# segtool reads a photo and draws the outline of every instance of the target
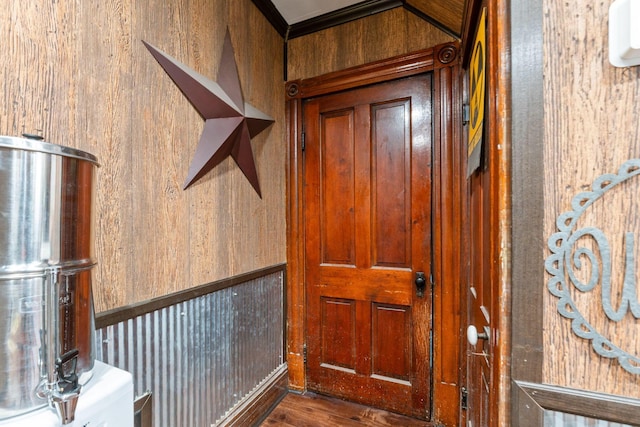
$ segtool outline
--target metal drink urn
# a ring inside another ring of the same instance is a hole
[[[38,409],[48,405],[56,409],[63,425],[72,422],[82,386],[91,378],[95,355],[94,340],[94,314],[92,288],[94,238],[92,209],[97,161],[92,154],[35,139],[0,136],[0,347],[0,421]]]

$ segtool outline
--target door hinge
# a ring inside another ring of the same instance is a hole
[[[305,134],[306,136],[305,132],[302,132],[301,137],[301,150],[304,151],[306,147]]]
[[[468,104],[463,104],[462,108],[463,124],[463,125],[467,125],[469,123],[470,119],[470,105]]]
[[[435,283],[433,273],[430,273],[429,277],[430,285],[432,289],[435,287]]]
[[[306,342],[303,346],[303,361],[306,365],[307,361],[307,347]]]
[[[468,392],[466,388],[462,386],[461,391],[461,397],[460,401],[461,409],[463,410],[467,410],[468,408]]]

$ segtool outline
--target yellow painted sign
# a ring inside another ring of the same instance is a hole
[[[486,9],[484,9],[480,20],[474,45],[471,59],[469,75],[470,101],[469,133],[468,146],[468,156],[471,157],[475,150],[479,150],[475,154],[479,162],[479,153],[483,132],[485,96],[486,46]]]

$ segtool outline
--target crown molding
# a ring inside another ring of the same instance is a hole
[[[275,7],[271,0],[251,0],[253,2],[276,30],[286,41],[346,23],[352,21],[402,6],[406,6],[404,0],[368,0],[328,13],[297,23],[289,25]]]
[[[289,25],[279,12],[271,0],[252,0],[252,1],[260,11],[267,19],[274,28],[283,38],[287,39],[287,33],[289,29]]]
[[[306,35],[369,16],[403,6],[404,2],[401,0],[370,0],[359,3],[294,24],[290,25],[289,39],[300,37]]]

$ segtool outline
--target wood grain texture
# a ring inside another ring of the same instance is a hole
[[[607,57],[608,29],[607,18],[609,2],[592,2],[581,0],[569,4],[550,1],[544,2],[544,111],[545,133],[544,167],[545,239],[556,231],[555,222],[558,215],[570,209],[571,199],[581,191],[588,190],[596,177],[606,173],[615,173],[625,160],[638,157],[640,146],[637,105],[640,94],[640,67],[621,69],[610,66]],[[571,330],[570,322],[556,312],[557,299],[545,291],[544,350],[544,382],[574,388],[639,398],[638,377],[625,372],[615,361],[599,357],[592,349],[590,343],[575,336]],[[605,205],[591,211],[590,223],[604,230],[614,247],[621,251],[621,232],[630,231],[638,236],[636,200],[638,192],[637,183],[608,197]],[[627,315],[619,327],[603,320],[599,299],[594,291],[590,298],[580,300],[581,308],[602,332],[613,335],[618,344],[638,355],[639,346],[638,321]],[[624,264],[619,259],[612,264],[615,283],[620,281],[619,273]]]
[[[424,75],[309,100],[305,107],[305,218],[307,309],[308,384],[311,389],[397,412],[424,418],[429,417],[430,367],[429,340],[431,325],[430,289],[426,290],[424,298],[415,297],[414,272],[430,273],[431,163],[432,138],[431,77]]]
[[[287,258],[286,308],[287,312],[286,356],[289,370],[289,388],[293,390],[306,390],[306,376],[304,348],[305,342],[305,309],[306,303],[304,263],[303,258],[305,242],[304,237],[304,212],[302,205],[304,191],[303,180],[303,169],[301,165],[303,155],[300,138],[302,123],[302,101],[298,99],[288,99],[286,106],[286,118],[288,126],[287,139],[288,150],[287,165]]]
[[[490,268],[492,295],[491,317],[498,331],[493,350],[492,379],[495,385],[489,400],[489,407],[492,413],[490,418],[498,425],[511,425],[510,413],[511,361],[510,356],[512,335],[511,268],[511,221],[512,217],[511,192],[511,100],[513,96],[507,88],[511,82],[511,67],[509,9],[509,1],[497,1],[487,3],[488,23],[488,43],[495,48],[488,48],[488,76],[487,87],[488,141],[491,141],[491,148],[487,149],[488,166],[491,183],[489,187],[490,195],[491,217],[489,221],[492,236],[490,245],[492,262]]]
[[[446,1],[438,0],[407,0],[407,4],[414,7],[442,24],[446,27],[454,31],[458,34],[462,34],[462,21],[464,14],[465,0],[450,0]]]
[[[77,120],[74,138],[60,143],[77,146],[97,155],[101,166],[98,170],[94,209],[96,213],[96,258],[99,262],[94,292],[97,309],[126,304],[131,299],[133,288],[127,285],[135,265],[134,248],[130,245],[133,225],[130,221],[133,205],[131,152],[122,141],[134,141],[131,134],[133,124],[131,120],[132,106],[130,95],[133,82],[129,71],[132,61],[131,8],[127,3],[105,2],[97,6],[86,2],[78,5],[78,28],[80,29],[75,52],[69,52],[83,62],[69,75],[76,84],[79,100],[75,109]]]
[[[514,379],[538,382],[542,381],[543,337],[543,298],[547,290],[539,286],[545,279],[540,263],[532,263],[528,261],[532,256],[539,256],[546,242],[540,230],[544,229],[544,175],[536,172],[544,169],[543,100],[541,94],[543,90],[543,68],[542,0],[519,0],[511,5],[512,22],[522,31],[512,32],[511,44],[513,49],[511,75],[513,96],[511,101],[513,128],[511,139],[520,143],[511,144],[512,162],[512,302],[513,335],[512,358],[521,362],[512,365],[512,375]],[[540,288],[539,293],[531,292],[532,288]]]
[[[396,414],[312,393],[298,394],[289,393],[259,426],[307,427],[324,426],[342,426],[347,427],[370,426],[382,427],[386,426],[425,427],[431,426],[434,424]]]
[[[427,48],[443,43],[454,41],[451,37],[403,8],[398,8],[335,27],[291,40],[288,44],[288,80],[308,78],[380,60],[394,56]]]
[[[99,159],[95,200],[95,234],[97,267],[94,292],[97,311],[109,310],[285,261],[285,185],[284,96],[282,92],[282,40],[250,0],[181,0],[169,3],[157,0],[88,2],[35,0],[27,3],[11,0],[0,12],[0,35],[4,43],[0,53],[0,75],[4,84],[0,114],[0,135],[19,135],[24,132],[43,134],[47,141],[91,152]],[[141,43],[145,40],[209,78],[215,81],[224,35],[229,26],[245,100],[275,118],[276,123],[252,141],[264,199],[258,197],[232,160],[226,160],[196,185],[183,192],[182,186],[204,122]]]
[[[434,320],[433,342],[434,350],[433,377],[434,388],[433,403],[433,417],[447,425],[457,425],[460,409],[459,402],[461,377],[460,366],[462,362],[460,353],[462,332],[461,321],[462,290],[467,272],[465,263],[460,254],[466,238],[463,232],[467,213],[465,207],[466,199],[463,193],[466,184],[463,144],[461,109],[459,105],[462,91],[461,71],[455,62],[450,67],[437,68],[434,72],[434,153],[433,168],[435,177],[433,190],[433,217],[434,288],[433,292]]]
[[[462,154],[461,115],[462,110],[456,101],[461,99],[461,75],[457,60],[458,45],[447,44],[418,52],[389,59],[370,65],[361,66],[322,76],[288,83],[286,87],[288,95],[287,112],[290,125],[289,139],[288,236],[287,293],[288,321],[287,352],[291,387],[302,390],[305,386],[305,374],[302,354],[305,336],[304,309],[305,305],[303,248],[304,222],[302,206],[303,193],[301,136],[302,122],[302,104],[306,93],[311,93],[313,97],[332,93],[338,89],[343,90],[393,79],[394,75],[404,77],[433,71],[435,93],[433,122],[436,153],[432,168],[449,172],[440,183],[434,183],[433,192],[456,191],[462,188],[465,176],[460,170],[467,170],[459,162]],[[462,216],[466,211],[458,205],[464,201],[458,196],[434,200],[434,210],[444,217],[441,226],[434,227],[434,253],[441,255],[442,261],[435,262],[434,326],[447,323],[446,336],[460,340],[460,285],[464,267],[459,255],[459,247],[454,245],[454,238],[462,228]],[[444,328],[434,330],[434,379],[433,384],[434,418],[448,425],[457,425],[459,410],[459,354],[461,341],[444,341],[445,336],[438,336]],[[450,366],[444,366],[443,360],[447,360]],[[455,237],[462,243],[462,236]],[[437,216],[433,221],[442,221]]]

